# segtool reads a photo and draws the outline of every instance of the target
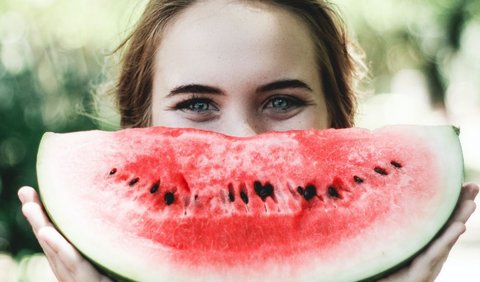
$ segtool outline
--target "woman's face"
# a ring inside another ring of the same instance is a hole
[[[315,57],[314,43],[310,37],[307,26],[293,14],[277,7],[259,3],[248,3],[244,1],[217,1],[211,0],[195,4],[185,10],[171,21],[164,32],[155,60],[152,101],[152,125],[175,127],[189,127],[215,131],[234,136],[249,136],[272,130],[281,131],[293,129],[326,128],[329,124],[324,96]]]

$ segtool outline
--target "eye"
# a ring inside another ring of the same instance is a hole
[[[301,100],[298,98],[291,96],[282,95],[280,96],[276,96],[269,98],[265,104],[264,109],[265,110],[272,111],[276,113],[286,113],[290,111],[298,108],[305,105],[305,102]]]
[[[194,97],[183,101],[179,103],[175,106],[175,109],[184,111],[186,112],[201,113],[201,114],[210,112],[214,111],[218,111],[218,108],[214,105],[213,101],[207,98],[198,98]]]
[[[212,99],[208,97],[199,97],[195,95],[191,95],[180,101],[172,106],[170,110],[178,111],[181,117],[194,122],[206,122],[211,121],[218,118],[220,113],[220,109],[217,103]]]

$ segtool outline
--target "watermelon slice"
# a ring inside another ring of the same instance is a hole
[[[115,277],[138,281],[350,281],[378,278],[407,262],[436,236],[448,220],[457,202],[463,178],[463,159],[456,129],[450,126],[391,126],[371,131],[359,128],[275,132],[244,138],[229,137],[216,133],[192,129],[177,129],[158,127],[122,130],[115,132],[92,131],[62,134],[45,133],[40,145],[37,168],[41,197],[49,216],[63,234],[83,255]]]

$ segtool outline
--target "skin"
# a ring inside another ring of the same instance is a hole
[[[281,130],[315,128],[327,128],[328,118],[318,73],[315,63],[313,45],[305,25],[293,15],[280,9],[262,4],[256,4],[232,1],[227,4],[223,2],[210,1],[199,5],[193,5],[172,21],[165,32],[163,42],[157,52],[152,98],[152,115],[153,125],[180,127],[192,127],[216,131],[235,136],[249,136],[272,130]],[[22,210],[47,257],[54,273],[60,281],[111,281],[98,273],[53,226],[47,217],[37,194],[32,187],[22,187],[18,193],[22,206]],[[465,224],[475,209],[474,200],[480,189],[476,184],[465,184],[462,188],[461,196],[447,230],[407,266],[381,281],[433,281],[438,274],[451,249],[465,229]]]
[[[162,44],[158,50],[153,88],[153,124],[177,127],[192,127],[210,130],[236,136],[248,136],[271,130],[280,130],[318,128],[326,128],[328,124],[327,112],[315,58],[315,50],[306,25],[288,12],[274,7],[258,4],[251,6],[235,2],[230,4],[212,1],[206,4],[192,6],[167,27]]]

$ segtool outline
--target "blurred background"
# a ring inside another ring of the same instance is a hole
[[[23,185],[36,186],[35,166],[37,147],[42,134],[46,131],[65,132],[100,128],[109,130],[118,128],[117,116],[112,106],[93,94],[107,81],[108,73],[117,60],[110,53],[126,34],[141,11],[145,1],[123,0],[0,0],[0,281],[55,281],[28,225],[21,214],[16,194],[18,188]],[[467,181],[480,181],[480,1],[462,0],[337,0],[333,1],[342,13],[353,37],[357,39],[365,51],[370,72],[370,78],[361,97],[357,125],[372,128],[387,124],[402,123],[429,124],[453,124],[461,128],[461,140],[464,151]],[[451,255],[437,281],[480,281],[480,212],[477,212],[467,226],[468,231],[452,251]]]

